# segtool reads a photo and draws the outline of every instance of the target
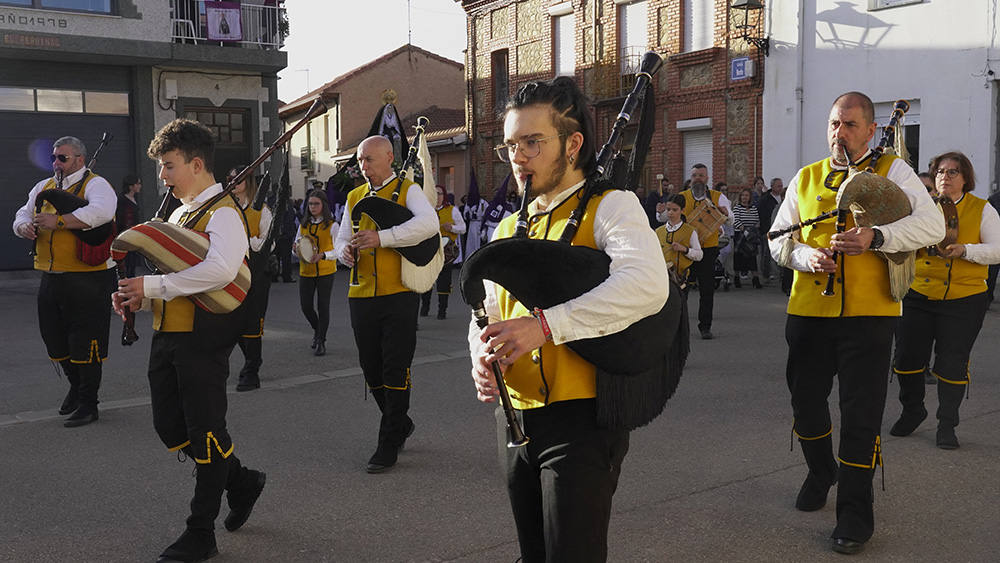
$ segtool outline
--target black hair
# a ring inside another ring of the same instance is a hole
[[[593,122],[586,98],[574,80],[564,76],[552,80],[529,82],[521,86],[505,107],[505,112],[538,104],[550,105],[552,112],[552,122],[561,136],[560,146],[564,151],[566,141],[569,136],[578,131],[584,136],[575,166],[587,176],[595,174],[597,165]]]
[[[334,218],[329,207],[329,203],[327,198],[327,194],[322,190],[314,189],[309,192],[305,200],[306,209],[305,210],[303,224],[307,224],[311,221],[313,216],[311,212],[308,211],[308,200],[312,198],[317,198],[322,202],[321,205],[322,209],[321,214],[323,218],[323,224],[324,228],[334,221]]]
[[[686,199],[684,195],[679,194],[671,194],[665,198],[665,203],[673,203],[679,206],[683,210],[686,204]]]
[[[189,162],[194,158],[201,158],[204,163],[205,169],[210,173],[214,171],[214,160],[215,142],[211,130],[200,123],[192,120],[179,118],[172,121],[159,130],[147,149],[147,155],[154,160],[175,149],[184,156],[185,162]]]
[[[129,174],[124,176],[121,186],[120,191],[121,194],[124,195],[128,193],[131,186],[136,184],[140,181],[137,175]]]

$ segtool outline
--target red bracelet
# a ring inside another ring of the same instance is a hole
[[[536,307],[532,310],[532,314],[539,322],[546,340],[547,342],[551,342],[553,339],[552,333],[542,310]]]

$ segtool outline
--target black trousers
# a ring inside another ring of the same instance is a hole
[[[922,411],[925,392],[923,380],[924,370],[929,367],[938,380],[937,384],[939,403],[937,417],[941,425],[955,427],[959,422],[958,410],[969,380],[969,360],[973,346],[982,326],[988,302],[986,292],[954,300],[935,301],[911,290],[903,300],[903,315],[899,326],[894,369],[900,383],[900,399],[905,411]],[[933,367],[929,362],[933,347],[934,357]]]
[[[715,263],[719,255],[719,247],[703,248],[704,255],[701,260],[693,263],[690,268],[693,273],[698,285],[699,297],[698,324],[699,330],[708,330],[712,327],[715,288],[714,275]]]
[[[316,336],[325,341],[329,325],[330,311],[330,300],[333,286],[334,274],[312,277],[300,276],[299,281],[300,307],[303,313],[313,329]]]
[[[516,412],[530,443],[522,448],[507,448],[506,420],[500,407],[496,409],[499,462],[505,475],[523,562],[602,562],[607,560],[607,537],[613,496],[616,490],[622,464],[629,447],[629,431],[599,429],[596,422],[596,401],[591,399],[558,402],[541,408]]]
[[[988,284],[987,295],[987,302],[992,303],[997,280],[998,273],[1000,273],[1000,264],[988,265],[987,286]]]
[[[402,444],[413,422],[408,415],[411,388],[410,371],[416,344],[418,293],[403,292],[391,295],[367,298],[352,298],[348,299],[352,325],[358,350],[359,360],[367,385],[382,412],[378,442],[398,446]]]
[[[447,309],[448,298],[452,289],[452,276],[453,264],[445,264],[437,278],[435,286],[439,296],[439,309]],[[424,310],[428,308],[430,303],[432,294],[434,290],[433,289],[421,294],[421,300]]]
[[[278,259],[280,276],[283,281],[292,281],[292,268],[291,251],[293,243],[293,237],[289,236],[283,236],[276,239],[274,251]]]
[[[786,324],[786,338],[789,348],[786,376],[794,415],[794,432],[802,440],[819,440],[833,431],[828,402],[835,375],[839,382],[840,430],[837,511],[837,524],[832,537],[843,537],[859,541],[868,541],[874,530],[871,483],[875,467],[880,461],[880,432],[887,390],[892,339],[897,317],[858,317],[824,318],[789,315]],[[828,468],[812,466],[813,461],[824,456],[813,455],[805,457],[810,470],[822,475]]]
[[[55,361],[69,360],[76,364],[100,363],[107,357],[111,318],[110,295],[115,289],[116,277],[113,269],[92,272],[43,273],[40,284],[37,300],[40,332],[50,358]]]

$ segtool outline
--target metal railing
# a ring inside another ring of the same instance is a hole
[[[276,0],[243,0],[240,4],[240,27],[242,31],[242,39],[235,41],[208,40],[205,0],[170,0],[171,37],[174,42],[217,45],[238,45],[245,48],[278,49],[282,47],[287,33],[287,20],[284,7],[278,6]]]

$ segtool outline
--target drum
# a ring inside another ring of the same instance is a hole
[[[687,217],[687,221],[698,232],[699,240],[704,241],[714,234],[719,232],[719,228],[728,218],[728,214],[718,207],[712,204],[710,200],[704,199],[697,207],[690,217]]]
[[[112,243],[111,248],[113,253],[137,252],[146,257],[162,273],[168,274],[184,270],[203,261],[209,248],[209,234],[162,221],[149,221],[122,232]],[[222,314],[234,311],[244,300],[251,284],[251,274],[245,259],[241,264],[235,279],[222,289],[189,296],[199,307],[211,313]]]
[[[298,257],[306,263],[313,263],[314,260],[318,261],[315,257],[320,254],[316,240],[307,236],[303,236],[298,242]]]

